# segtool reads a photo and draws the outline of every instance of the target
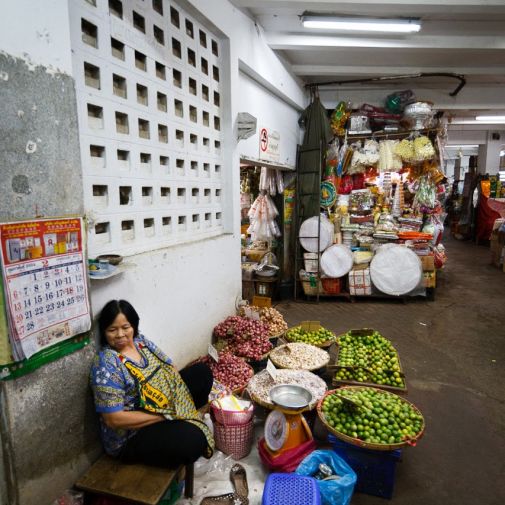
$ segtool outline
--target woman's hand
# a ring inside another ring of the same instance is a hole
[[[101,415],[103,420],[108,427],[115,429],[139,429],[149,425],[157,423],[166,420],[162,414],[152,413],[140,410],[130,411],[122,410],[124,411],[120,411],[109,413],[102,413]]]

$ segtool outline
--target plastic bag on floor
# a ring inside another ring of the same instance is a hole
[[[321,462],[332,469],[334,475],[338,476],[338,479],[322,480],[318,480],[318,484],[321,494],[323,505],[348,505],[352,496],[357,477],[353,469],[341,458],[334,452],[334,451],[328,450],[316,450],[311,453],[300,463],[295,472],[296,474],[308,476],[314,476],[318,473]]]
[[[65,493],[53,502],[53,505],[83,505],[84,501],[84,496],[82,492],[73,490],[66,490]]]
[[[220,476],[225,474],[226,476],[234,463],[231,457],[226,455],[220,451],[216,450],[211,458],[207,459],[202,457],[197,460],[194,464],[194,473],[195,477],[200,477],[208,474],[210,480],[212,480],[212,474],[216,474]]]
[[[220,451],[216,450],[210,459],[200,458],[194,463],[194,475],[195,479],[194,494],[193,498],[187,498],[183,496],[177,501],[177,505],[199,505],[203,498],[207,496],[215,496],[231,492],[233,491],[230,480],[229,475],[231,468],[235,462],[231,457],[224,454]]]

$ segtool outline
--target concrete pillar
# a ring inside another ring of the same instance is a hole
[[[5,3],[0,18],[0,101],[2,108],[0,127],[1,150],[0,221],[76,214],[83,215],[82,179],[76,101],[72,71],[69,21],[67,0],[53,0],[49,2],[33,2],[28,0]],[[82,474],[101,450],[98,435],[97,420],[88,386],[88,375],[94,349],[90,346],[46,365],[31,373],[15,379],[0,381],[0,505],[45,505],[51,503]],[[33,149],[26,150],[30,141]]]
[[[489,131],[488,136],[487,143],[479,145],[478,164],[478,173],[492,175],[498,173],[500,162],[500,151],[505,144],[505,131],[500,131]]]
[[[461,174],[461,158],[458,156],[455,161],[454,166],[454,181],[456,181],[460,180]]]

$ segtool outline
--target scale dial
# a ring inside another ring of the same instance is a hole
[[[268,416],[265,423],[264,434],[265,432],[265,440],[268,447],[272,451],[279,451],[283,446],[286,441],[288,432],[288,424],[285,416],[280,410],[273,410]]]

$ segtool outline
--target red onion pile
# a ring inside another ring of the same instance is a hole
[[[272,347],[269,337],[269,327],[260,321],[238,316],[230,316],[220,323],[214,328],[214,333],[216,337],[227,341],[226,350],[238,356],[253,360],[260,360]]]
[[[201,361],[205,362],[211,369],[215,380],[222,384],[229,389],[233,391],[244,388],[253,374],[253,370],[243,359],[233,355],[231,352],[223,351],[219,353],[219,361],[215,362],[210,356],[205,356]]]

